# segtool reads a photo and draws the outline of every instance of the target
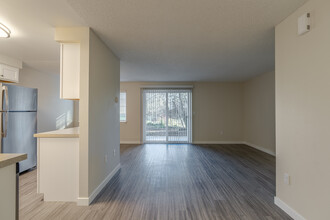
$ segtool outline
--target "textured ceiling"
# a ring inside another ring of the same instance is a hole
[[[107,44],[121,60],[121,81],[240,81],[274,69],[274,26],[305,2],[307,0],[93,0],[1,0],[0,15],[0,20],[11,28],[13,36],[9,39],[0,39],[0,53],[9,56],[20,59],[27,65],[46,73],[59,73],[59,45],[54,40],[54,27],[61,26],[90,26]]]
[[[95,1],[85,0],[67,0],[72,7],[84,20],[113,50],[117,56],[121,58],[121,81],[240,81],[265,72],[274,70],[274,26],[303,4],[307,0],[164,0],[99,0]]]

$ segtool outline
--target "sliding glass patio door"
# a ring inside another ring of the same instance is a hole
[[[144,143],[190,143],[192,139],[192,89],[143,89],[143,137]]]

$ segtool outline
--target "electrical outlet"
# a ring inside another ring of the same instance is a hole
[[[104,159],[105,163],[109,162],[108,161],[108,156],[109,155],[105,154]]]
[[[114,148],[113,153],[114,157],[116,154],[116,150]]]
[[[286,185],[290,185],[290,175],[288,173],[284,173],[284,182]]]
[[[222,130],[219,132],[221,136],[222,134],[223,136],[223,131]]]

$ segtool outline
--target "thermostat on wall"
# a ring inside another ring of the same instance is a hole
[[[311,27],[310,26],[310,13],[307,13],[303,15],[298,18],[298,35],[302,35],[306,33],[307,32],[309,32]]]

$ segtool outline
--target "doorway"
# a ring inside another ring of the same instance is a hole
[[[144,143],[191,143],[192,137],[192,89],[165,89],[143,89],[142,95],[143,97],[143,139]]]

